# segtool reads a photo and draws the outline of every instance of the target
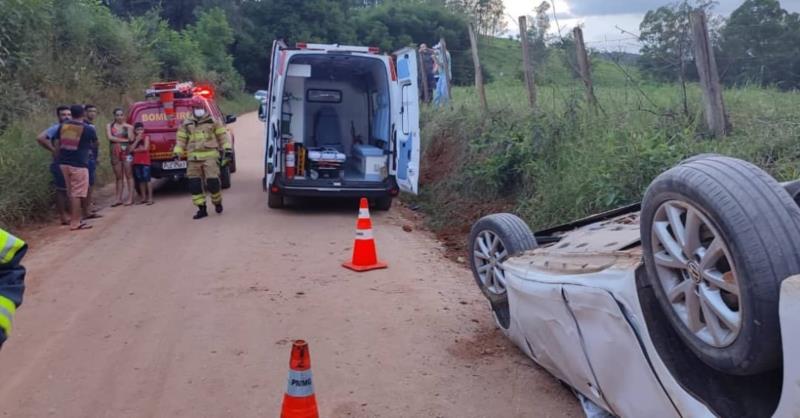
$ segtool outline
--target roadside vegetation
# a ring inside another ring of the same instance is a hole
[[[299,41],[373,45],[389,51],[414,43],[427,42],[430,46],[444,36],[452,49],[455,83],[467,83],[473,78],[465,16],[459,12],[467,4],[482,15],[482,33],[493,33],[502,17],[501,1],[448,0],[426,1],[393,0],[389,1],[318,0],[299,2],[292,0],[186,0],[180,1],[141,0],[6,0],[0,8],[0,89],[3,93],[0,112],[0,227],[45,218],[52,200],[48,168],[49,156],[35,144],[35,136],[54,121],[54,107],[60,104],[89,103],[98,105],[104,125],[113,107],[129,105],[142,98],[144,89],[155,80],[189,80],[209,82],[217,87],[225,113],[240,113],[256,109],[258,103],[244,92],[266,88],[268,56],[273,39],[282,39],[291,44]],[[109,175],[109,166],[102,161],[98,172],[101,184]],[[101,141],[101,158],[107,154],[105,141]]]
[[[652,179],[684,158],[700,153],[715,152],[737,157],[759,165],[780,180],[800,179],[800,96],[793,87],[800,80],[791,70],[794,59],[776,60],[774,49],[762,56],[760,50],[742,45],[774,45],[758,41],[767,32],[751,28],[763,24],[771,28],[771,35],[790,39],[800,33],[797,14],[781,13],[776,1],[749,0],[726,22],[717,22],[716,37],[726,72],[724,99],[733,130],[727,137],[713,138],[707,134],[702,113],[702,101],[691,53],[678,57],[671,55],[676,42],[685,42],[686,36],[655,34],[656,28],[689,26],[680,13],[648,13],[642,26],[651,31],[646,56],[632,63],[628,54],[592,54],[592,76],[599,106],[595,110],[587,104],[583,83],[577,78],[569,59],[575,52],[570,38],[551,40],[544,54],[534,57],[538,90],[537,110],[530,110],[522,78],[521,43],[507,39],[483,39],[479,48],[483,65],[493,81],[485,87],[490,111],[483,115],[474,87],[455,87],[451,106],[423,110],[423,156],[421,196],[410,201],[429,214],[430,225],[460,251],[464,235],[480,216],[506,210],[520,215],[534,228],[543,228],[638,201]],[[738,60],[732,51],[747,49],[754,51],[747,60]],[[751,37],[745,36],[740,24],[749,26]],[[685,96],[680,80],[686,80]],[[752,62],[763,59],[761,67]]]
[[[43,218],[48,214],[52,200],[51,179],[48,168],[51,156],[35,143],[36,135],[55,121],[54,107],[60,104],[93,103],[100,109],[99,126],[104,126],[113,108],[128,105],[142,98],[144,90],[152,81],[163,79],[190,79],[210,82],[216,85],[221,96],[223,110],[231,113],[254,110],[258,103],[243,92],[243,79],[233,67],[233,59],[226,49],[233,41],[233,31],[221,9],[209,9],[197,14],[195,22],[181,30],[172,29],[156,12],[127,19],[115,15],[102,3],[95,1],[41,0],[9,0],[0,10],[0,90],[4,93],[0,108],[0,227]],[[98,174],[101,182],[110,176],[107,145],[101,128],[101,153]]]

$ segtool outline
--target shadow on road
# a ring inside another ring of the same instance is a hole
[[[339,214],[344,213],[349,214],[357,212],[359,207],[359,199],[355,198],[288,198],[285,203],[285,207],[283,210],[301,214],[306,213],[318,214],[325,213],[335,213]]]

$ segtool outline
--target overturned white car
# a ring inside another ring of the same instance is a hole
[[[531,358],[590,401],[611,414],[624,417],[775,416],[800,417],[800,276],[800,234],[800,208],[795,200],[800,193],[800,182],[781,184],[759,168],[744,161],[717,155],[701,155],[687,160],[657,177],[647,190],[643,202],[533,234],[520,218],[509,214],[489,215],[474,224],[470,238],[470,258],[475,279],[490,303],[498,325]]]

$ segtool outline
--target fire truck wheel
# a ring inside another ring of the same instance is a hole
[[[231,174],[230,167],[226,166],[221,168],[220,173],[220,178],[221,184],[222,189],[229,189],[231,186]]]

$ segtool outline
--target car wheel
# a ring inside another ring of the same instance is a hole
[[[488,215],[480,219],[472,228],[469,240],[469,259],[474,277],[483,294],[489,301],[499,322],[504,328],[508,328],[510,321],[510,315],[508,301],[506,272],[503,264],[508,258],[538,247],[533,233],[525,222],[517,216],[505,213]]]
[[[284,196],[273,192],[268,189],[268,207],[272,209],[279,209],[284,207]]]
[[[782,280],[800,272],[800,209],[778,182],[756,166],[740,160],[721,156],[711,156],[681,164],[663,173],[649,186],[643,201],[641,231],[645,265],[656,296],[672,325],[690,349],[709,366],[729,374],[750,375],[776,368],[782,358],[778,312],[779,289]]]
[[[374,201],[374,208],[379,211],[387,211],[391,209],[393,198],[391,197],[381,197],[383,198],[379,198]]]
[[[230,167],[228,166],[223,166],[225,167],[221,167],[220,174],[220,181],[222,189],[229,189],[231,186],[231,174]]]

